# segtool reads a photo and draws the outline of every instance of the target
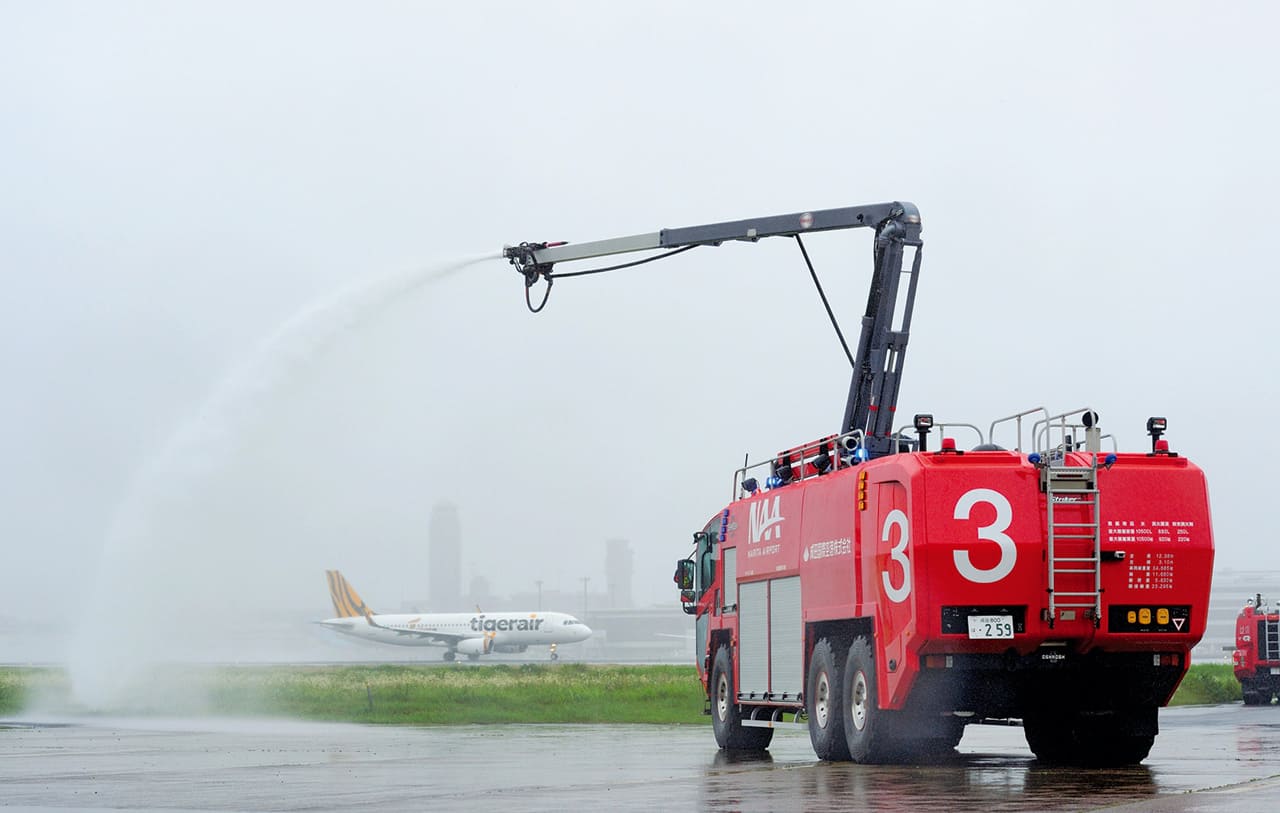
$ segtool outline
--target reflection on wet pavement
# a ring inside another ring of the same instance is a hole
[[[776,739],[771,753],[756,757],[716,752],[707,768],[700,806],[713,810],[758,811],[784,809],[802,798],[805,811],[843,810],[855,807],[886,811],[953,810],[1009,811],[1088,810],[1180,796],[1187,792],[1257,780],[1280,772],[1280,709],[1254,709],[1236,705],[1168,710],[1162,713],[1162,732],[1149,760],[1137,767],[1106,770],[1041,766],[1026,747],[1019,728],[970,727],[956,753],[911,766],[865,766],[843,763],[821,764],[794,747],[796,740]],[[1242,800],[1225,796],[1200,809],[1232,810]],[[789,759],[793,748],[802,759]]]
[[[781,765],[768,755],[758,758],[720,754],[712,760],[700,806],[713,810],[779,810],[791,806],[790,800],[803,799],[804,810],[848,810],[853,803],[874,810],[942,810],[979,809],[989,811],[1024,811],[1095,808],[1152,796],[1158,792],[1151,769],[1144,765],[1125,769],[1094,771],[1039,766],[1031,756],[1011,758],[1005,755],[959,754],[912,766],[864,766],[847,763]],[[763,782],[763,768],[774,768]]]
[[[779,733],[768,753],[752,757],[718,751],[708,726],[488,726],[405,728],[218,719],[64,720],[0,721],[0,803],[38,809],[296,810],[362,807],[381,811],[499,807],[504,811],[576,809],[762,811],[786,810],[971,811],[1059,811],[1121,807],[1127,811],[1174,810],[1182,813],[1280,806],[1280,782],[1267,779],[1280,772],[1280,709],[1236,705],[1165,710],[1160,717],[1162,730],[1149,759],[1137,768],[1110,770],[1046,767],[1036,762],[1017,727],[970,727],[956,753],[911,766],[870,766],[817,762],[804,732]]]

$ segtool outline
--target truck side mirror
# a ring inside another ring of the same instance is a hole
[[[677,562],[676,569],[673,580],[677,586],[682,591],[693,590],[696,568],[695,562],[691,559],[682,559]]]

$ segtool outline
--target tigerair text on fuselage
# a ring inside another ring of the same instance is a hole
[[[517,619],[494,619],[477,616],[470,619],[470,628],[474,631],[535,631],[541,629],[544,619],[539,618]]]

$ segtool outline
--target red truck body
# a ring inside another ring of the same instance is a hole
[[[1188,667],[1190,650],[1203,635],[1214,554],[1205,477],[1188,459],[1166,452],[1112,454],[1071,450],[1054,460],[1010,450],[902,452],[817,472],[804,453],[781,453],[771,466],[805,467],[790,483],[743,494],[696,535],[697,590],[685,592],[687,608],[698,616],[699,670],[725,747],[762,747],[774,729],[805,718],[820,757],[877,761],[902,759],[953,747],[968,722],[1023,720],[1032,749],[1045,760],[1121,764],[1144,759],[1157,729],[1156,709],[1168,701]],[[880,724],[879,742],[827,743],[814,726],[824,716],[845,738],[870,716]],[[830,668],[815,682],[815,651]],[[863,668],[862,686],[850,685],[855,668]],[[868,663],[853,664],[852,648]]]

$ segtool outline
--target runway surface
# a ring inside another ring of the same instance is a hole
[[[172,719],[40,718],[0,721],[0,804],[24,809],[251,810],[475,810],[532,811],[569,809],[774,811],[779,810],[929,810],[1036,811],[1045,810],[1222,811],[1280,805],[1280,709],[1236,705],[1163,709],[1156,746],[1143,766],[1121,770],[1076,770],[1038,766],[1017,728],[970,726],[956,754],[924,766],[865,766],[817,762],[804,732],[780,732],[764,758],[734,760],[716,749],[709,726],[485,726],[406,728],[218,718]]]

